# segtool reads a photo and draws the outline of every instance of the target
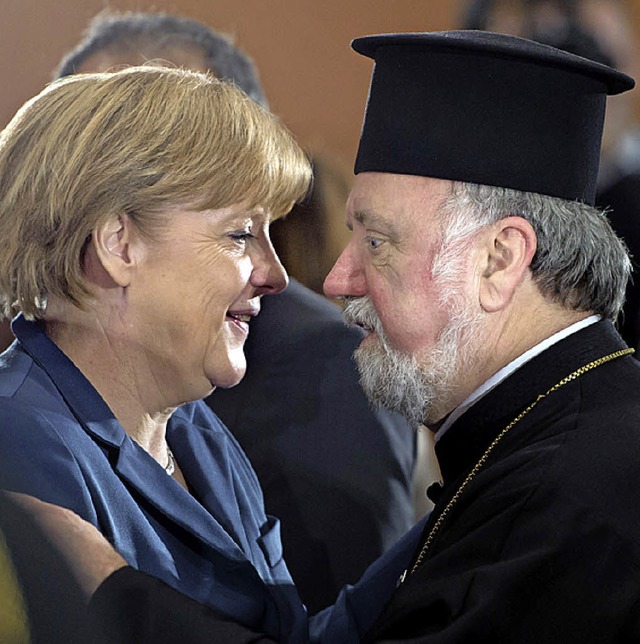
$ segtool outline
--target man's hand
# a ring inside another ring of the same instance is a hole
[[[7,493],[11,498],[33,517],[48,538],[64,558],[70,570],[88,599],[108,576],[117,570],[127,565],[126,561],[119,555],[97,529],[70,510],[44,502],[27,495],[16,493]]]

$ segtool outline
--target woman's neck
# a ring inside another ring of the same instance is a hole
[[[44,322],[46,334],[80,370],[102,397],[127,433],[162,465],[166,467],[168,460],[166,429],[168,420],[175,409],[162,400],[152,374],[145,364],[144,356],[138,355],[127,340],[126,325],[116,326],[111,319],[109,325],[101,324],[99,316],[92,311],[81,311],[74,306],[72,311],[67,307],[60,311],[48,305]]]

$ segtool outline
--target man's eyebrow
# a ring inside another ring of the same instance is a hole
[[[371,211],[355,211],[352,216],[356,221],[364,226],[377,228],[382,232],[391,236],[396,235],[396,229],[393,221],[388,218]]]

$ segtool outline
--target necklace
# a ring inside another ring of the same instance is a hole
[[[167,475],[172,476],[175,471],[175,460],[172,452],[170,448],[167,443],[167,447],[168,463],[164,468]]]
[[[431,545],[436,535],[439,531],[447,516],[471,481],[486,462],[496,446],[507,433],[542,400],[566,384],[578,378],[587,372],[605,363],[620,357],[634,353],[634,349],[628,348],[602,357],[581,367],[561,380],[549,389],[546,393],[538,395],[536,399],[508,424],[496,437],[491,443],[464,480],[438,517],[425,540],[412,568],[404,571],[398,583],[403,583],[408,575],[414,573],[424,560]]]

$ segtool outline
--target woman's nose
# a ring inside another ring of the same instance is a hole
[[[277,294],[284,290],[288,284],[289,280],[288,275],[285,269],[270,242],[264,250],[264,256],[259,266],[254,269],[251,281],[253,285],[259,289],[259,294]]]

